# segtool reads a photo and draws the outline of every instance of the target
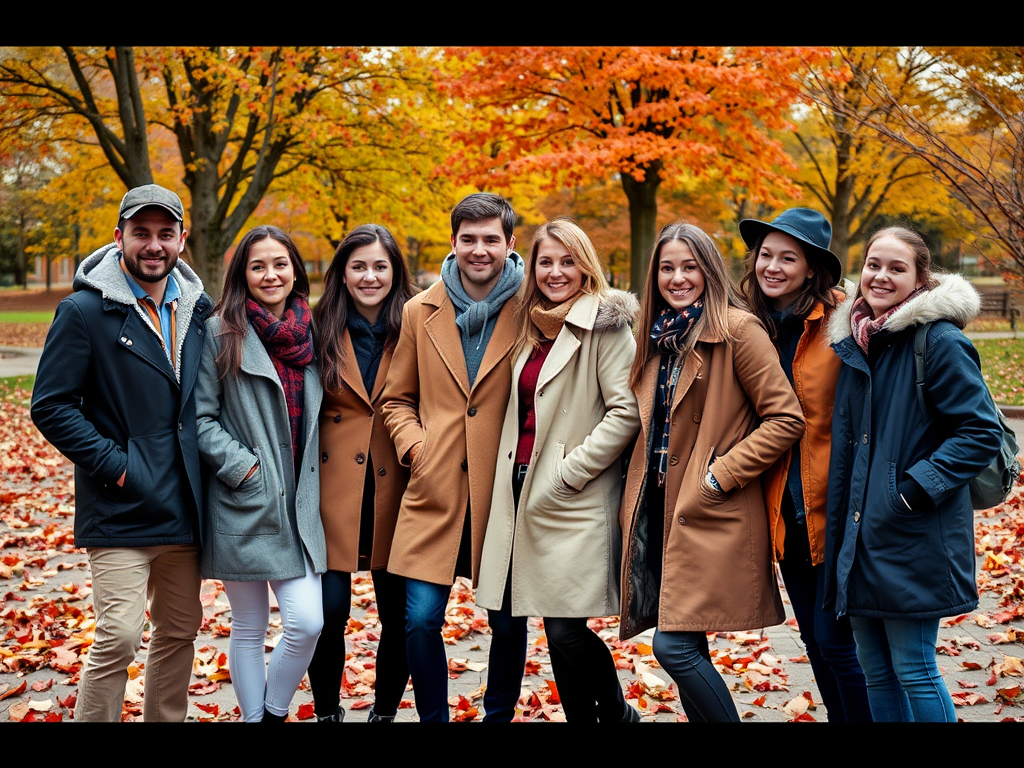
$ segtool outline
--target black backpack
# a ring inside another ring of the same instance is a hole
[[[1000,409],[993,401],[1002,431],[1002,441],[1000,451],[986,468],[968,484],[973,510],[985,510],[1005,502],[1021,473],[1021,466],[1018,460],[1019,447],[1014,432],[1007,423]],[[927,332],[932,322],[918,325],[914,340],[914,347],[917,399],[923,413],[928,414],[924,397],[924,357],[927,340]]]

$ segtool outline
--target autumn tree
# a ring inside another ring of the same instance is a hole
[[[913,102],[907,102],[876,72],[854,58],[844,57],[856,77],[869,85],[877,111],[861,115],[851,110],[844,111],[845,118],[858,121],[917,159],[928,164],[949,186],[958,200],[974,215],[977,224],[965,223],[981,237],[998,245],[1003,255],[999,261],[1007,276],[1024,281],[1024,47],[984,48],[935,48],[927,48],[931,63],[924,75],[936,101],[943,106],[943,119],[939,122]],[[885,121],[878,118],[882,112],[889,117]]]
[[[792,128],[787,109],[798,97],[790,77],[830,54],[828,49],[809,48],[711,47],[484,47],[451,49],[450,53],[464,65],[461,72],[443,83],[459,104],[461,128],[454,136],[464,144],[448,166],[495,188],[524,173],[541,171],[548,187],[616,177],[628,201],[630,217],[631,287],[639,290],[646,272],[646,256],[655,241],[659,190],[685,179],[718,177],[747,187],[756,199],[774,200],[777,191],[795,192],[787,174],[796,167],[770,131]]]
[[[0,92],[7,102],[20,104],[23,123],[44,119],[85,125],[125,189],[157,180],[177,189],[177,175],[186,189],[191,260],[211,293],[219,294],[224,255],[275,181],[310,164],[331,173],[354,146],[374,145],[402,153],[401,137],[388,134],[389,124],[379,119],[382,103],[397,111],[405,109],[403,101],[389,101],[388,86],[402,78],[402,68],[396,58],[416,55],[413,49],[344,48],[289,47],[65,48],[29,48],[11,52],[0,64]],[[154,168],[153,135],[162,130],[173,137],[178,156],[173,168]]]
[[[935,64],[935,58],[923,48],[837,48],[834,58],[809,67],[802,80],[809,107],[796,120],[794,157],[801,162],[801,172],[794,178],[811,198],[802,204],[820,208],[832,221],[832,249],[849,269],[851,244],[865,241],[879,214],[921,216],[923,211],[948,210],[951,204],[945,187],[936,181],[931,166],[878,133],[870,124],[894,126],[899,120],[892,105],[879,97],[878,87],[882,87],[902,104],[911,105],[922,119],[937,124],[943,119],[945,104],[937,98],[927,76]]]

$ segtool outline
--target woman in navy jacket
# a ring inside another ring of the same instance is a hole
[[[976,608],[978,600],[975,572],[973,513],[967,485],[992,459],[1000,447],[1000,428],[975,349],[960,330],[979,312],[980,300],[972,285],[957,275],[931,275],[929,250],[919,234],[905,227],[890,227],[877,232],[867,244],[857,300],[836,310],[829,325],[830,342],[843,363],[836,390],[827,510],[826,555],[826,603],[838,616],[849,615],[866,681],[874,721],[956,721],[953,704],[935,661],[938,620]],[[913,344],[916,325],[930,322],[925,359],[925,398],[929,412],[922,414],[917,403]]]

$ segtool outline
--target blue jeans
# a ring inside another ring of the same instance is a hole
[[[421,722],[449,722],[448,689],[448,663],[441,632],[444,626],[445,612],[452,585],[437,584],[406,577],[406,648],[417,713]]]
[[[821,597],[824,593],[824,565],[815,566],[811,565],[806,526],[787,522],[784,559],[779,563],[783,579],[822,701],[826,709],[829,722],[867,722],[872,720],[864,674],[859,663],[849,617],[836,617],[833,611],[823,610]]]
[[[654,655],[662,667],[672,678],[676,684],[685,713],[690,722],[739,722],[739,715],[728,688],[721,675],[710,660],[710,653],[706,632],[663,632],[656,629],[652,643]]]
[[[503,602],[504,608],[499,610],[488,610],[487,615],[492,634],[488,654],[487,682],[483,702],[485,713],[483,722],[511,722],[515,714],[515,708],[520,696],[527,652],[527,617],[511,617],[510,577],[506,581],[506,592]]]
[[[866,677],[869,702],[873,719],[878,722],[956,722],[955,708],[935,660],[939,619],[907,620],[851,617],[858,656]]]

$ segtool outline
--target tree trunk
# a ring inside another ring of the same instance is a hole
[[[642,298],[650,254],[655,243],[657,232],[657,193],[661,181],[660,177],[661,161],[655,161],[645,166],[645,177],[643,181],[638,181],[628,174],[621,174],[621,183],[629,203],[631,252],[629,290],[636,294],[638,298]]]
[[[420,245],[419,239],[412,237],[407,237],[406,258],[407,265],[412,281],[418,285],[419,281]]]

